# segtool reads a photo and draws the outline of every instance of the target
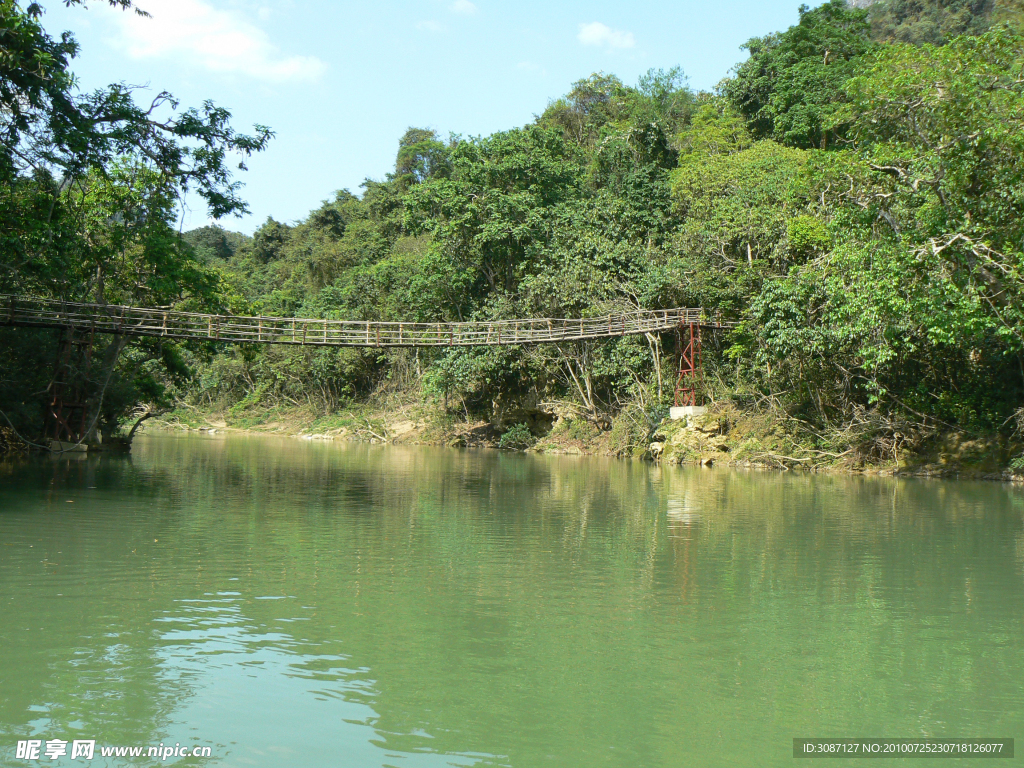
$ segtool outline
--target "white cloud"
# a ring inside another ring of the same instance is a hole
[[[314,56],[285,56],[263,30],[233,12],[219,10],[203,0],[146,0],[144,6],[153,18],[147,18],[128,13],[117,13],[114,17],[120,33],[119,45],[134,59],[164,58],[181,60],[212,72],[244,75],[271,82],[315,79],[325,71],[326,64]]]
[[[417,22],[416,27],[418,29],[433,32],[441,32],[445,28],[439,23],[432,20],[423,21]]]
[[[635,47],[635,36],[630,32],[612,29],[604,24],[596,21],[591,23],[579,25],[579,32],[577,37],[580,43],[591,46],[601,46],[610,48],[623,49]]]
[[[477,11],[477,6],[470,0],[456,0],[449,8],[454,12],[469,15],[475,14]]]

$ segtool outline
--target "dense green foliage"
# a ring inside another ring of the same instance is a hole
[[[343,190],[298,223],[268,221],[249,238],[209,226],[176,238],[168,227],[171,199],[154,193],[180,176],[127,158],[110,161],[73,208],[40,177],[22,172],[10,188],[24,210],[54,203],[43,238],[80,238],[84,209],[108,230],[70,270],[61,260],[40,258],[36,290],[60,294],[42,275],[75,275],[81,293],[96,292],[86,275],[112,261],[132,266],[102,280],[107,299],[168,304],[183,301],[271,315],[346,319],[432,321],[593,315],[642,307],[705,306],[741,323],[736,331],[706,339],[707,396],[750,395],[798,419],[820,445],[879,453],[937,428],[1010,434],[1024,400],[1024,175],[1024,38],[1008,23],[969,36],[994,22],[986,5],[967,27],[945,26],[943,46],[897,42],[908,35],[879,32],[878,20],[888,13],[903,30],[913,14],[894,2],[867,12],[833,0],[814,10],[802,8],[797,26],[747,43],[750,56],[716,94],[693,92],[679,70],[649,72],[634,88],[605,73],[582,79],[527,126],[473,139],[411,128],[399,142],[393,174],[364,184],[361,197]],[[291,403],[327,413],[386,388],[416,392],[454,414],[487,418],[503,427],[530,422],[552,402],[571,407],[601,426],[621,413],[646,426],[672,399],[676,339],[669,335],[537,347],[403,351],[291,348],[152,348],[176,362],[153,370],[153,385],[202,408],[246,408]],[[106,211],[135,206],[133,193],[159,214],[111,220]],[[17,286],[36,272],[19,266]]]
[[[746,45],[751,57],[736,68],[736,76],[724,85],[724,91],[744,116],[754,138],[770,138],[798,147],[827,147],[841,135],[828,120],[834,105],[844,100],[843,84],[857,71],[861,58],[871,46],[866,12],[849,8],[843,0],[831,0],[813,11],[801,5],[799,23],[785,32],[752,39]]]

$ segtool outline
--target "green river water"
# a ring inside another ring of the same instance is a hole
[[[139,438],[131,458],[35,459],[0,467],[0,765],[362,766],[835,766],[852,760],[794,760],[793,737],[1024,737],[1024,489],[997,484],[686,469],[603,459],[307,442],[289,439],[155,435]],[[19,760],[15,744],[27,739],[96,740],[95,759]],[[208,745],[210,758],[102,758],[99,745],[158,745]],[[1024,759],[913,760],[909,765],[1011,765]]]

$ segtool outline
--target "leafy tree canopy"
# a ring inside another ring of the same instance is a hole
[[[872,48],[866,11],[850,8],[844,0],[831,0],[814,10],[801,5],[799,23],[784,32],[752,39],[744,46],[750,53],[748,60],[737,66],[735,77],[724,84],[724,93],[746,119],[754,138],[768,138],[797,148],[827,147],[843,134],[841,129],[828,120],[834,105],[844,100],[843,83],[858,70],[860,57]]]

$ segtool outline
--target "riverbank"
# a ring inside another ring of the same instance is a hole
[[[245,410],[207,411],[183,407],[150,422],[154,428],[216,432],[239,432],[290,436],[298,439],[460,447],[487,447],[555,454],[595,455],[638,459],[678,465],[728,466],[838,473],[942,477],[1024,482],[1024,444],[996,435],[979,435],[950,431],[926,431],[919,426],[882,423],[880,417],[868,413],[828,433],[816,431],[804,422],[776,411],[744,408],[730,401],[713,404],[704,415],[676,421],[665,418],[650,420],[641,412],[624,411],[611,421],[592,420],[570,404],[546,404],[546,410],[525,414],[513,414],[501,424],[473,418],[468,413],[454,414],[420,400],[395,398],[373,404],[354,404],[338,413],[323,414],[304,407],[277,407]]]
[[[0,426],[0,458],[8,457],[22,454],[26,452],[27,448],[12,428],[4,426]]]

